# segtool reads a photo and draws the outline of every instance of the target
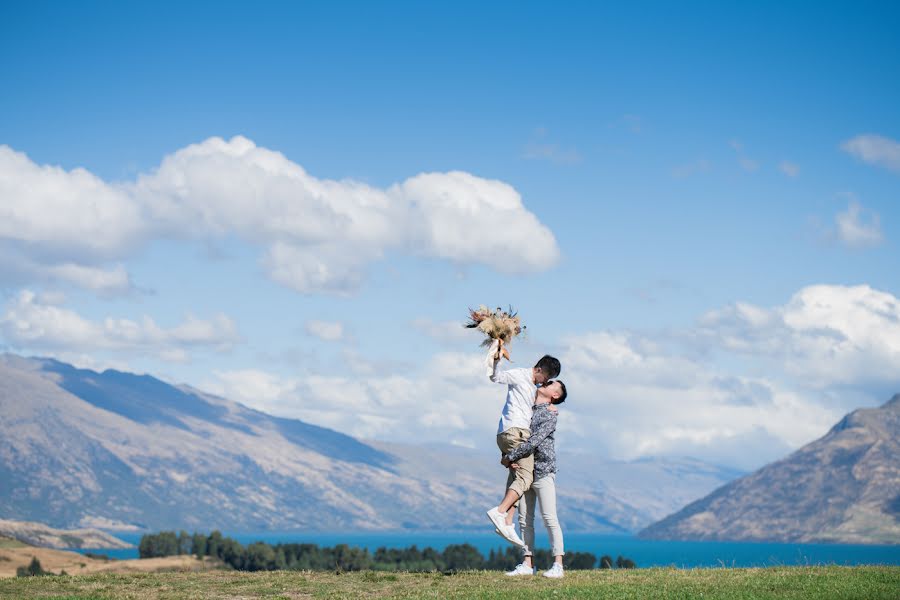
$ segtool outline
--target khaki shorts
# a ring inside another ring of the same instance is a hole
[[[514,490],[520,498],[531,486],[533,482],[534,458],[532,454],[516,461],[520,468],[514,470],[510,469],[507,480],[507,489]],[[530,437],[530,430],[521,428],[513,427],[497,435],[497,444],[503,456],[507,455],[515,448]]]

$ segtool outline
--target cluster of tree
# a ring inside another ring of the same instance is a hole
[[[615,568],[626,569],[632,569],[637,567],[636,563],[632,560],[619,555],[614,563],[611,557],[607,555],[603,555],[600,560],[600,569],[607,569]]]
[[[194,555],[199,558],[210,557],[216,558],[236,569],[248,571],[283,570],[331,570],[350,571],[367,570],[424,572],[433,571],[456,571],[472,569],[507,570],[514,568],[520,560],[519,550],[511,547],[497,551],[491,550],[487,559],[471,544],[449,545],[441,552],[429,547],[419,550],[416,545],[403,549],[380,547],[372,554],[368,550],[342,544],[332,547],[320,547],[314,544],[281,543],[274,545],[257,542],[245,546],[215,530],[209,535],[170,531],[142,536],[139,546],[140,558],[148,558],[175,555]],[[570,552],[564,556],[564,566],[568,569],[593,569],[597,563],[596,555],[585,552]],[[633,568],[637,565],[631,560],[620,556],[614,563],[610,556],[600,558],[600,568]],[[548,550],[536,550],[534,560],[536,565],[549,567],[553,559]]]
[[[49,571],[44,570],[39,560],[35,557],[33,557],[31,562],[27,567],[23,566],[17,568],[16,573],[17,577],[51,576],[57,575]],[[68,575],[64,570],[58,575]]]

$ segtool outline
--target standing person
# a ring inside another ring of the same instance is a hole
[[[513,570],[505,574],[512,576],[534,575],[533,552],[535,540],[534,515],[536,503],[540,502],[541,514],[549,535],[554,563],[551,568],[543,573],[544,577],[563,578],[563,558],[564,554],[563,535],[557,516],[556,505],[555,476],[557,471],[554,438],[557,421],[557,405],[565,402],[567,391],[563,381],[551,381],[537,389],[530,428],[531,432],[529,439],[519,445],[501,459],[502,464],[516,471],[524,458],[532,455],[534,463],[533,469],[534,481],[519,503],[519,521],[525,543],[523,561]]]
[[[507,386],[507,395],[498,426],[498,431],[496,441],[503,457],[521,443],[527,440],[531,433],[530,428],[533,406],[537,387],[558,376],[561,368],[559,360],[549,355],[542,357],[533,368],[519,368],[502,371],[498,370],[500,354],[503,348],[503,340],[497,340],[491,347],[487,358],[489,366],[491,381]],[[512,508],[530,487],[533,480],[533,459],[530,455],[522,458],[517,469],[510,469],[507,477],[505,497],[499,506],[487,510],[488,517],[500,535],[512,543],[522,546],[524,543],[515,532]]]

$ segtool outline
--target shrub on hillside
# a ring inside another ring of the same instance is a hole
[[[17,577],[45,576],[49,575],[53,575],[53,573],[48,572],[43,569],[39,560],[35,557],[33,557],[31,563],[26,567],[18,567],[16,573]]]

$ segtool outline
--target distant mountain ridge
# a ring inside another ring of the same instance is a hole
[[[799,449],[783,460],[768,465],[751,474],[731,482],[640,532],[640,537],[662,539],[869,543],[900,543],[900,393],[879,408],[856,410],[842,418],[825,436]]]
[[[97,529],[62,530],[53,528],[40,523],[0,519],[0,536],[14,539],[29,545],[48,548],[132,548],[132,545]]]
[[[99,408],[118,414],[141,424],[160,423],[190,431],[182,417],[189,416],[246,433],[254,433],[247,424],[229,417],[229,410],[224,406],[211,403],[199,391],[174,387],[148,375],[138,375],[109,369],[100,374],[46,358],[44,362],[44,371],[60,374],[61,378],[58,385],[67,391]],[[376,466],[387,466],[392,461],[390,457],[348,435],[299,421],[258,413],[262,417],[274,423],[280,434],[289,440],[296,440],[313,450],[348,462],[361,462]],[[250,414],[257,411],[244,407]]]
[[[412,528],[437,530],[486,529],[485,509],[498,501],[503,473],[494,456],[448,446],[431,448],[364,441],[301,421],[275,417],[185,386],[173,386],[152,377],[110,370],[98,373],[51,360],[0,354],[0,518],[46,522],[56,527],[101,526],[107,529],[220,529],[228,531],[373,530]],[[672,459],[637,464],[562,456],[560,484],[561,518],[571,531],[631,532],[735,477],[735,472],[696,461]]]

